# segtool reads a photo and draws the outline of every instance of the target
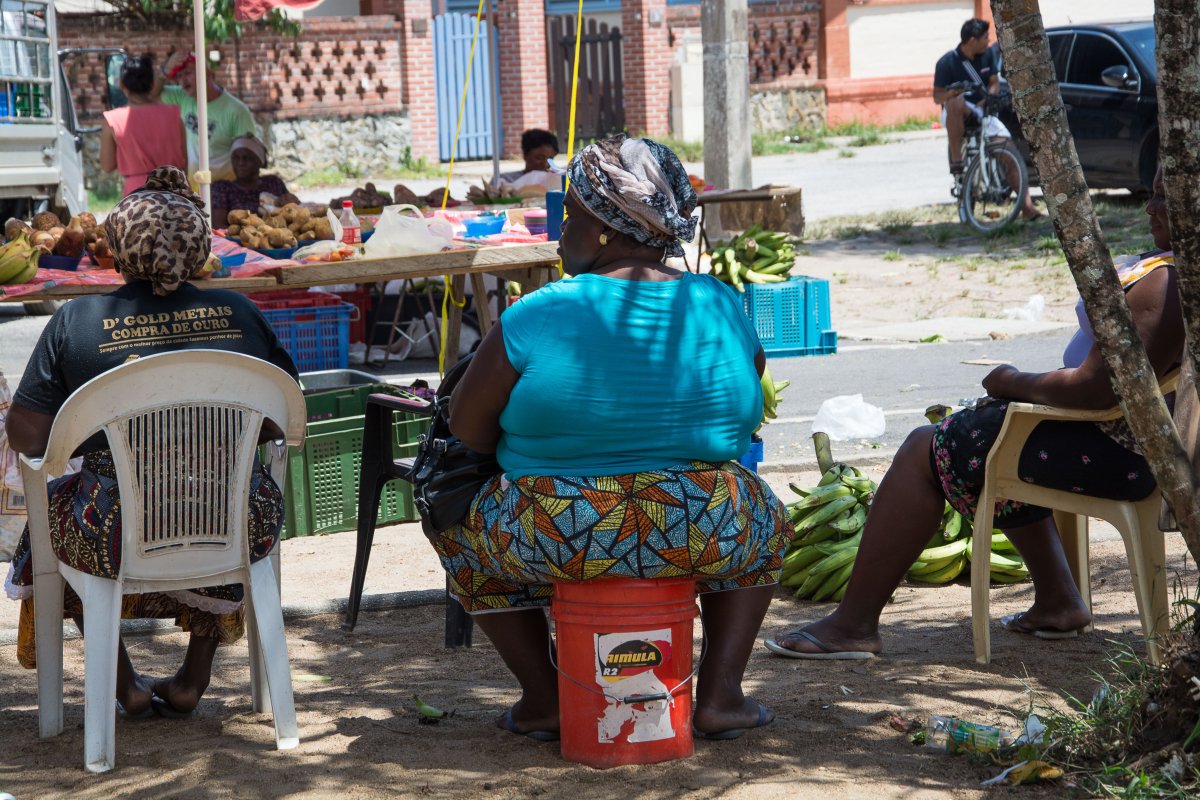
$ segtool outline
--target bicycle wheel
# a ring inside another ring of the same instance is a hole
[[[1002,227],[1013,221],[1021,211],[1023,197],[1028,187],[1026,169],[1018,150],[1010,143],[989,145],[985,154],[974,159],[967,165],[963,180],[963,190],[960,197],[960,216],[980,232],[989,232]]]

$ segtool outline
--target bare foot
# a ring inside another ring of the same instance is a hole
[[[182,714],[190,713],[196,708],[207,686],[192,686],[181,681],[177,676],[168,679],[164,679],[154,682],[153,687],[154,696],[166,702],[172,711]]]
[[[697,705],[693,713],[693,727],[700,732],[708,734],[765,726],[775,719],[775,714],[752,699],[743,697],[740,705],[734,708],[724,709]]]
[[[130,680],[123,683],[119,682],[116,688],[116,698],[127,716],[137,716],[144,713],[150,708],[152,700],[152,680],[144,676],[134,674]]]
[[[806,626],[803,630],[820,641],[826,649],[822,649],[809,639],[798,635],[798,631],[775,635],[775,643],[794,652],[818,654],[831,652],[866,652],[878,654],[883,650],[882,639],[877,634],[867,637],[856,637],[839,630],[831,621],[829,617]]]

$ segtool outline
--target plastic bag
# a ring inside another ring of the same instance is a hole
[[[1030,297],[1023,306],[1015,307],[1010,307],[1003,309],[1003,313],[1006,319],[1012,319],[1033,322],[1039,321],[1043,314],[1045,306],[1045,301],[1042,295],[1038,294]]]
[[[366,257],[375,258],[415,255],[442,251],[451,245],[454,235],[453,226],[441,218],[426,218],[416,206],[410,205],[385,206],[371,237],[364,246]]]
[[[26,521],[26,513],[23,487],[19,467],[19,456],[8,445],[4,427],[11,402],[11,394],[4,376],[0,372],[0,561],[10,561]]]
[[[818,411],[812,425],[813,432],[825,432],[832,440],[841,441],[852,439],[867,439],[881,437],[886,429],[886,422],[883,410],[864,401],[861,394],[832,397],[823,402]]]

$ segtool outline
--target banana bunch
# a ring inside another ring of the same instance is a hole
[[[835,462],[823,474],[817,486],[806,489],[793,484],[789,487],[802,498],[787,507],[796,535],[785,553],[781,582],[802,599],[839,601],[845,593],[876,484],[858,468]]]
[[[1017,549],[1000,529],[993,529],[991,536],[991,545],[989,558],[990,568],[990,580],[995,583],[1010,584],[1025,581],[1029,576],[1029,571]]]
[[[972,521],[962,516],[947,502],[939,528],[907,573],[910,581],[923,584],[943,584],[951,582],[964,573],[972,555]],[[1001,583],[1014,583],[1026,579],[1029,573],[1015,547],[999,529],[993,529],[991,533],[990,562],[991,581]]]
[[[764,368],[760,381],[763,395],[763,415],[758,429],[772,420],[777,418],[777,408],[780,401],[781,403],[780,393],[790,385],[790,381],[774,381],[768,368]]]
[[[24,233],[19,233],[12,240],[0,247],[0,285],[28,283],[36,275],[40,251],[34,248]]]
[[[783,282],[794,265],[795,259],[794,247],[785,233],[773,231],[764,231],[757,223],[728,242],[716,241],[711,254],[711,274],[723,282],[730,284],[741,292],[745,292],[744,283],[761,284]]]

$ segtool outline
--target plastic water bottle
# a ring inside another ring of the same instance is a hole
[[[351,200],[343,200],[340,221],[342,228],[342,242],[351,245],[358,245],[362,242],[360,222],[353,211],[353,204]]]

